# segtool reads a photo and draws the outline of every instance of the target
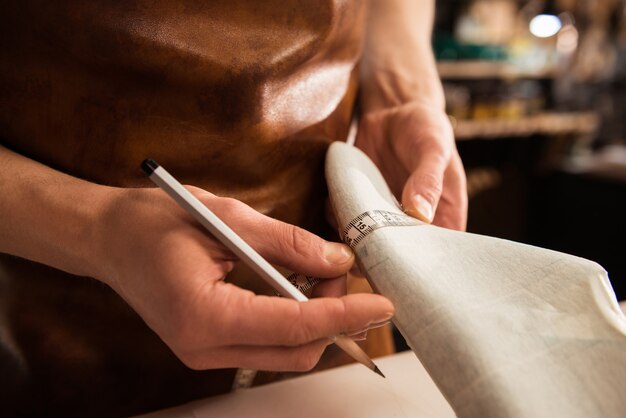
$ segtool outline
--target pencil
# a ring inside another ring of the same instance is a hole
[[[162,189],[190,214],[217,239],[237,256],[241,260],[270,285],[282,296],[290,298],[300,302],[305,302],[309,299],[294,286],[277,270],[219,218],[186,189],[177,180],[155,161],[151,159],[145,159],[141,165],[142,171],[158,186]],[[331,337],[332,341],[354,359],[379,375],[385,377],[375,364],[359,346],[351,339],[342,335]]]

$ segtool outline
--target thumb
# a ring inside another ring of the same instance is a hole
[[[447,165],[445,159],[434,157],[432,154],[424,153],[414,166],[417,167],[411,174],[404,187],[402,194],[402,203],[404,208],[408,214],[430,224],[433,219],[442,193],[444,173]]]
[[[269,218],[265,218],[258,223],[258,228],[253,247],[270,262],[283,266],[293,271],[319,277],[333,278],[343,275],[350,269],[354,262],[354,256],[350,248],[345,244],[327,241],[301,228]]]
[[[270,263],[279,265],[299,273],[325,278],[333,278],[343,275],[350,269],[354,262],[354,256],[350,248],[345,244],[327,241],[301,228],[272,218],[258,212],[242,202],[235,200],[206,195],[205,203],[254,249]]]

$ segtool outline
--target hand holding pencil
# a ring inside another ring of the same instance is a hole
[[[160,189],[121,190],[117,206],[106,221],[112,233],[105,241],[111,262],[105,276],[110,278],[107,282],[131,305],[187,366],[196,369],[240,367],[280,371],[301,371],[311,369],[316,363],[333,335],[357,333],[391,317],[394,308],[388,300],[378,295],[364,294],[327,298],[316,298],[303,303],[283,298],[260,296],[223,281],[236,260],[235,256],[219,242],[206,233],[192,217]],[[324,278],[336,278],[346,273],[352,265],[352,254],[343,252],[343,244],[331,243],[305,231],[262,215],[241,202],[215,196],[200,189],[189,187],[193,195],[230,225],[268,261],[292,270]],[[320,285],[336,297],[339,280],[330,280]]]
[[[142,163],[142,168],[152,181],[160,187],[167,193],[199,223],[217,239],[264,280],[273,287],[278,294],[300,302],[307,302],[309,299],[295,287],[245,241],[209,209],[186,189],[170,174],[153,160],[147,159]],[[383,377],[385,377],[378,368],[362,349],[353,341],[342,333],[330,335],[330,339],[352,357]],[[350,258],[350,251],[346,248],[334,243],[335,247],[333,259],[338,255],[340,262]],[[329,243],[327,247],[333,245]]]

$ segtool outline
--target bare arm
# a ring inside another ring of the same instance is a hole
[[[415,100],[427,103],[436,108],[443,110],[445,105],[443,91],[436,67],[431,45],[431,36],[435,4],[434,0],[370,0],[370,5],[366,46],[362,70],[362,89],[364,96],[363,104],[366,112],[382,108],[399,105]]]
[[[445,104],[442,86],[439,79],[431,46],[431,35],[434,7],[434,0],[370,0],[370,8],[366,46],[364,53],[361,78],[361,106],[363,113],[357,143],[377,164],[407,212],[420,219],[448,228],[465,230],[467,214],[467,199],[465,177],[462,163],[457,151],[452,129],[445,111]]]
[[[276,297],[259,296],[223,281],[236,261],[231,253],[196,225],[192,218],[161,190],[154,188],[126,189],[101,186],[66,175],[0,147],[0,251],[44,263],[71,273],[93,277],[106,283],[125,299],[185,364],[195,369],[246,367],[269,370],[306,370],[314,366],[330,341],[327,337],[341,333],[355,334],[390,318],[393,313],[393,305],[382,296],[363,294],[341,296],[340,280],[327,280],[322,285],[327,293],[338,297],[317,298],[303,303]],[[213,195],[201,189],[190,187],[191,191],[247,241],[270,262],[303,273],[331,279],[345,274],[352,265],[354,256],[344,244],[327,242],[306,231],[260,214],[242,202]]]
[[[69,176],[8,150],[0,145],[0,220],[0,251],[43,263],[77,275],[93,275],[97,269],[93,262],[96,258],[91,244],[99,240],[95,226],[115,189],[97,185]]]

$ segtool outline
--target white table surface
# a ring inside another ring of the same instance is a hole
[[[204,399],[173,408],[144,415],[140,418],[200,418],[219,417],[290,418],[294,417],[305,418],[378,418],[382,417],[389,418],[450,418],[455,416],[449,405],[438,390],[421,364],[411,351],[374,359],[387,378],[383,379],[360,364],[354,364],[258,387],[251,388],[220,396]],[[619,303],[626,314],[626,301]]]
[[[438,390],[413,352],[408,351],[375,359],[376,363],[387,377],[385,380],[360,364],[354,364],[266,385],[243,390],[220,396],[197,401],[174,408],[160,411],[140,416],[144,418],[202,418],[215,417],[294,418],[330,418],[334,417],[347,418],[396,418],[446,418],[455,416],[449,405]]]

